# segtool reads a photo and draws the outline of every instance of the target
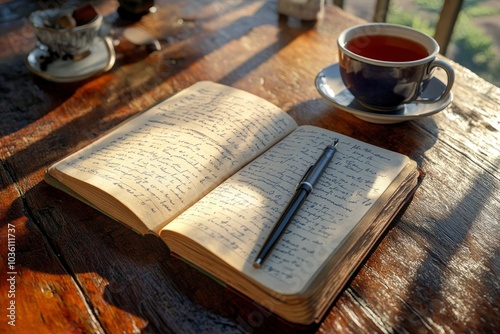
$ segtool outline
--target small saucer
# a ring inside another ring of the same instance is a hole
[[[48,57],[48,52],[37,47],[30,52],[26,58],[27,66],[32,72],[47,80],[55,82],[74,82],[84,80],[98,74],[103,73],[111,69],[115,63],[116,57],[114,48],[111,39],[107,38],[97,38],[90,48],[90,54],[81,60],[64,60],[61,58],[56,59],[47,65],[45,70],[42,69],[42,62],[44,57]]]
[[[432,115],[444,109],[451,103],[453,96],[451,92],[442,100],[432,103],[411,102],[403,105],[395,111],[388,113],[379,113],[360,104],[346,88],[340,76],[339,68],[339,64],[336,63],[324,69],[318,74],[315,80],[316,88],[323,97],[337,107],[365,121],[380,124],[392,124],[416,119]],[[445,90],[445,84],[433,76],[425,90],[422,94],[422,97],[432,99]]]

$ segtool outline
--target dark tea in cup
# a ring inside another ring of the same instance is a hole
[[[397,36],[381,35],[374,35],[367,38],[364,36],[357,37],[349,41],[346,45],[347,49],[363,57],[384,61],[398,62],[402,62],[418,60],[426,57],[429,55],[427,49],[422,45],[409,39]]]
[[[337,41],[339,53],[339,67],[341,77],[346,87],[360,104],[370,109],[383,112],[395,110],[404,104],[412,102],[427,103],[434,103],[446,97],[450,91],[454,81],[454,72],[449,64],[441,60],[435,60],[440,50],[437,42],[431,37],[412,28],[393,24],[381,23],[374,23],[352,27],[342,32]],[[420,97],[433,75],[433,71],[437,67],[444,69],[448,78],[446,88],[438,98],[433,100],[427,100]]]

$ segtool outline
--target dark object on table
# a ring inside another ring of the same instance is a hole
[[[150,11],[150,8],[154,6],[154,0],[119,0],[120,5],[117,11],[121,18],[134,21],[139,19]]]

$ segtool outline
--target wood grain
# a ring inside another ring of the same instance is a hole
[[[152,53],[123,43],[119,46],[117,63],[109,73],[79,83],[61,84],[43,80],[28,72],[24,59],[35,43],[35,36],[25,20],[33,5],[15,7],[18,12],[4,17],[11,20],[0,25],[0,82],[0,151],[1,245],[0,306],[4,311],[9,303],[6,246],[9,226],[15,226],[16,258],[16,328],[8,327],[4,313],[0,318],[0,327],[18,332],[148,333],[335,332],[349,333],[372,332],[500,332],[500,264],[499,239],[500,90],[454,62],[456,74],[453,103],[443,111],[431,117],[394,125],[370,124],[334,107],[320,97],[314,86],[314,78],[321,69],[337,61],[336,37],[343,29],[363,21],[334,7],[327,6],[324,18],[316,23],[294,21],[276,14],[275,1],[211,0],[162,1],[156,1],[158,11],[131,25],[144,29],[159,39],[163,50]],[[284,322],[265,309],[169,255],[168,248],[153,236],[143,237],[43,182],[44,169],[64,156],[81,148],[122,121],[199,80],[212,80],[243,89],[260,96],[286,110],[301,124],[315,124],[408,155],[417,161],[425,176],[412,202],[360,268],[320,324],[308,327],[298,327]],[[117,1],[96,1],[96,7],[115,27],[117,34],[128,25],[116,15]]]

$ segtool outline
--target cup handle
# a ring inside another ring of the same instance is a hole
[[[447,80],[446,87],[443,93],[438,97],[434,99],[422,99],[418,98],[414,101],[421,103],[434,103],[439,101],[446,97],[450,92],[455,80],[455,74],[453,68],[447,62],[440,60],[434,60],[430,65],[428,69],[428,73],[431,73],[432,70],[437,67],[442,68],[446,72],[447,76]]]

